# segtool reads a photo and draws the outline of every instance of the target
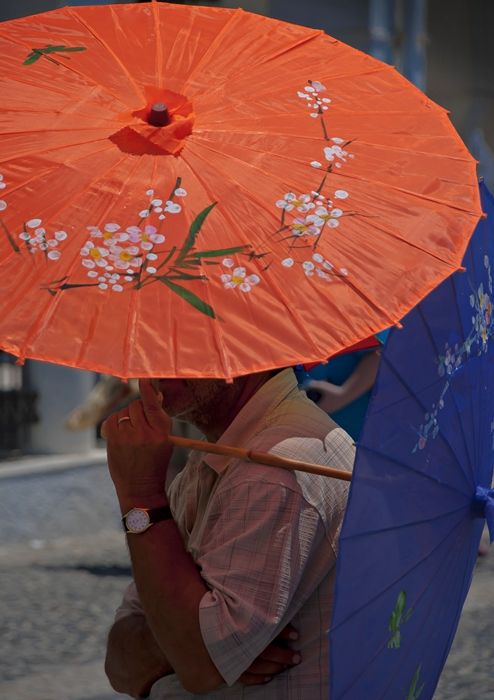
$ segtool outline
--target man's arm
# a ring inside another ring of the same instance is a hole
[[[204,642],[200,619],[200,604],[210,591],[192,558],[185,550],[179,530],[173,520],[166,520],[157,523],[144,533],[137,535],[129,534],[128,539],[135,580],[144,613],[157,644],[185,689],[193,693],[209,692],[225,683]],[[113,416],[103,426],[108,442],[108,462],[123,514],[134,506],[156,507],[165,505],[163,463],[166,467],[169,450],[166,440],[168,429],[167,418],[154,394],[146,396],[146,391],[149,387],[142,388],[143,403],[137,402],[129,407],[129,413]],[[257,638],[255,644],[242,651],[242,662],[235,665],[241,672],[236,676],[229,672],[229,683],[238,680],[247,684],[267,682],[271,673],[270,669],[273,662],[277,672],[300,661],[300,656],[269,642],[282,632],[282,619],[270,620],[261,637]],[[268,512],[269,521],[277,522],[277,514]],[[241,664],[248,655],[251,661],[241,668]]]
[[[128,534],[128,542],[136,586],[145,616],[155,640],[185,689],[193,693],[208,692],[224,684],[224,680],[212,661],[202,638],[199,621],[199,603],[208,589],[191,557],[186,551],[179,531],[174,521],[170,519],[156,523],[144,533],[135,535]],[[164,485],[171,448],[166,439],[171,421],[161,408],[162,397],[158,398],[149,382],[141,384],[142,401],[135,402],[122,412],[111,416],[103,425],[103,432],[108,444],[108,464],[123,514],[137,506],[148,508],[160,507],[167,504]]]
[[[192,693],[203,693],[216,689],[225,682],[211,659],[202,637],[199,621],[199,604],[207,589],[192,558],[185,550],[179,530],[173,520],[167,520],[156,524],[142,535],[128,535],[128,541],[134,575],[141,602],[151,629],[163,654],[169,661],[184,688]],[[124,512],[130,504],[120,501]]]
[[[113,625],[108,636],[105,670],[111,685],[117,692],[125,693],[136,698],[148,695],[154,682],[166,675],[174,672],[157,643],[147,624],[144,614],[128,607],[124,604],[119,610],[124,612],[123,616],[119,617]],[[268,645],[239,678],[240,683],[246,685],[258,685],[267,683],[275,676],[287,670],[301,661],[301,654],[290,647],[298,638],[298,633],[292,625],[287,625],[272,643]]]
[[[109,633],[105,663],[105,671],[111,685],[115,691],[127,694],[135,698],[147,696],[154,682],[160,678],[174,671],[169,664],[151,632],[144,616],[136,613],[123,617],[115,622]]]

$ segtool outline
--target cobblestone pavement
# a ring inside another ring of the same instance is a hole
[[[129,563],[111,487],[104,467],[93,466],[54,474],[12,479],[0,479],[0,530],[2,534],[0,550],[0,699],[7,700],[114,700],[125,697],[112,691],[104,675],[103,666],[105,639],[115,608],[130,577]],[[488,556],[478,560],[473,583],[462,617],[455,642],[435,696],[435,700],[494,700],[494,642],[492,631],[494,616],[494,547]]]

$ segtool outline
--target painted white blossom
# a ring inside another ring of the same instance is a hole
[[[319,235],[320,231],[320,227],[314,224],[313,217],[315,215],[309,215],[304,218],[300,217],[296,217],[292,222],[290,227],[293,235],[297,236],[301,236],[305,235],[314,236]]]
[[[106,248],[99,246],[95,246],[92,241],[87,241],[84,245],[80,252],[80,253],[83,258],[82,265],[88,268],[102,267],[106,267],[107,263],[106,259],[110,253]]]
[[[305,261],[302,263],[302,267],[304,271],[306,276],[312,276],[314,273],[315,266],[313,262],[311,261]]]
[[[261,279],[257,274],[252,274],[248,275],[245,267],[238,267],[232,270],[232,274],[222,274],[220,277],[225,289],[231,289],[238,288],[243,292],[250,292],[253,287],[260,283]]]
[[[283,199],[276,202],[276,206],[290,212],[294,209],[300,212],[305,212],[314,207],[310,195],[306,194],[295,195],[294,193],[290,192],[285,194]]]
[[[334,194],[335,198],[340,199],[344,199],[348,198],[349,194],[346,190],[336,190]]]
[[[311,81],[311,85],[314,90],[318,93],[322,92],[326,90],[326,87],[319,81]]]
[[[282,260],[281,263],[284,267],[288,267],[289,268],[293,267],[294,263],[294,262],[293,258],[289,257]]]
[[[336,158],[343,162],[346,162],[348,155],[349,155],[347,150],[343,149],[339,145],[335,144],[334,146],[328,146],[323,149],[326,160],[330,162],[335,162]]]

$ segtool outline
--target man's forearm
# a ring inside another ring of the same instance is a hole
[[[118,692],[125,693],[135,698],[142,697],[148,694],[153,683],[160,678],[174,671],[157,643],[143,615],[132,614],[115,622],[109,633],[105,666],[105,671],[112,686]]]
[[[173,520],[167,520],[156,524],[143,534],[127,536],[132,561],[135,584],[150,627],[157,642],[186,690],[193,693],[208,692],[222,685],[224,681],[212,661],[202,637],[199,620],[199,607],[201,599],[208,590],[192,558],[185,550],[179,530]]]

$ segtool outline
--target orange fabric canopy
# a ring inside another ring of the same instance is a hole
[[[148,4],[67,8],[0,24],[1,105],[0,118],[0,347],[22,358],[34,358],[123,376],[232,377],[269,368],[322,360],[396,322],[429,291],[459,267],[465,247],[481,213],[474,162],[451,125],[446,112],[409,83],[396,70],[318,31],[235,10],[152,3]],[[147,118],[155,101],[167,104],[171,122],[162,128],[150,125]]]

